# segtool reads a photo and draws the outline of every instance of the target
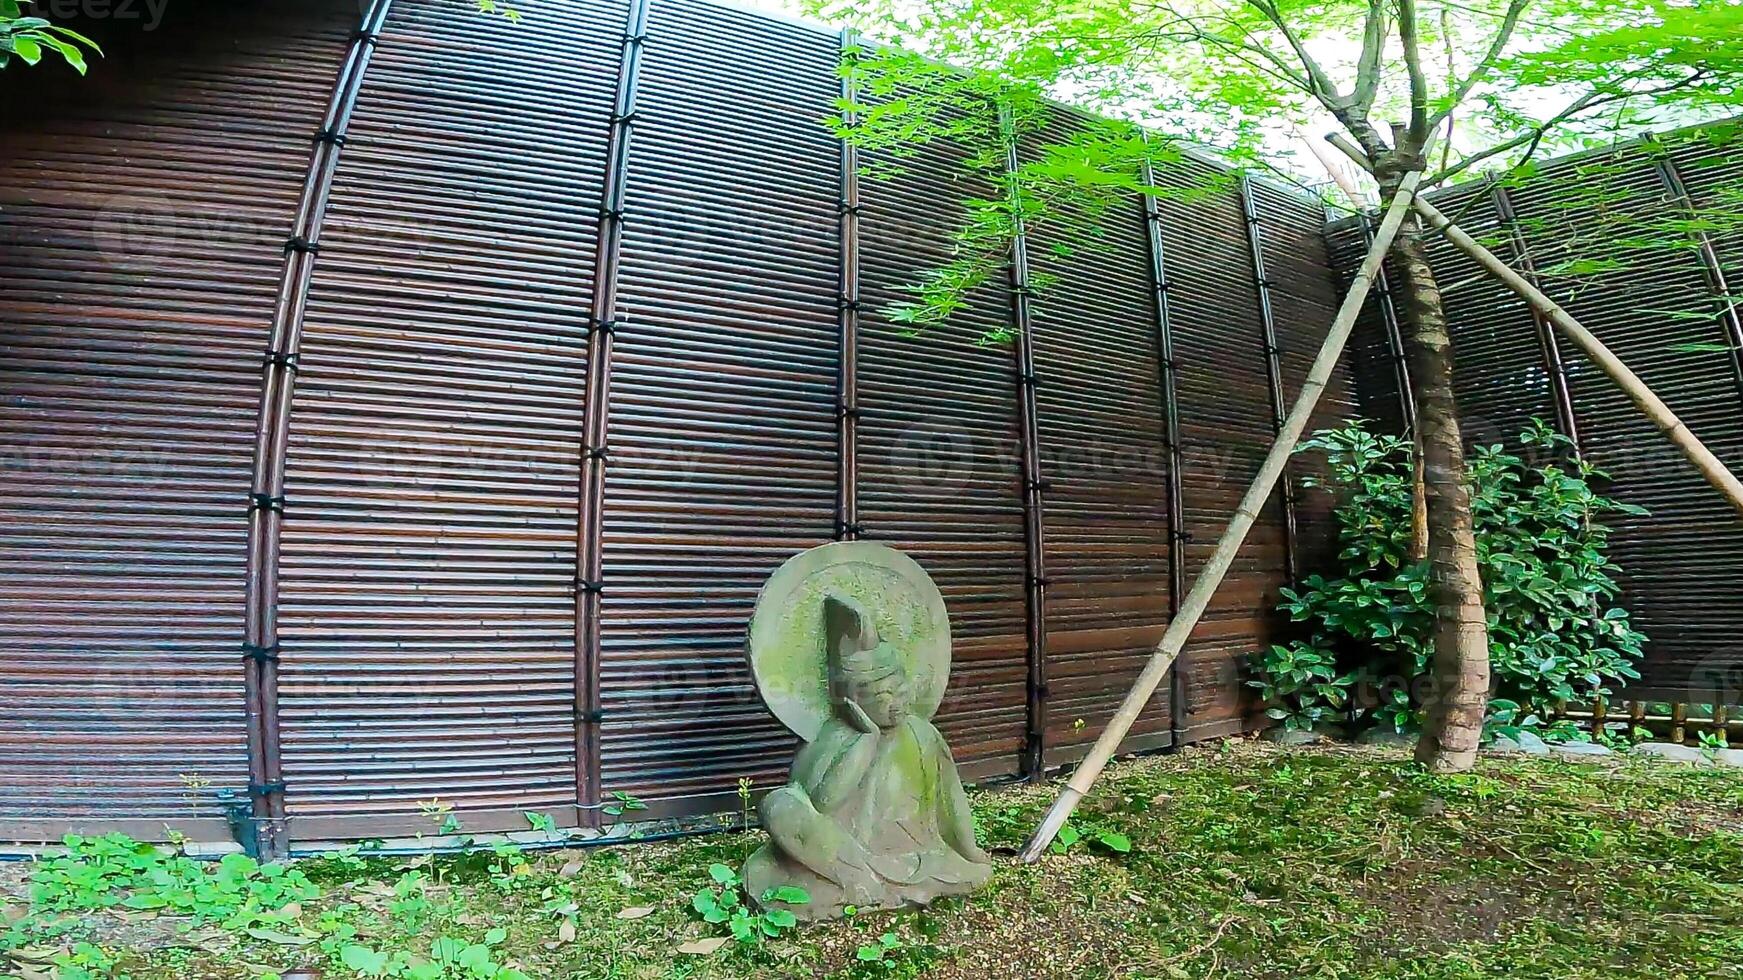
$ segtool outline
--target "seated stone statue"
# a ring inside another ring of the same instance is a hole
[[[929,720],[941,695],[944,677],[935,676],[938,630],[943,628],[944,674],[948,671],[948,628],[936,588],[911,560],[883,546],[854,542],[822,546],[840,560],[798,591],[799,605],[816,605],[819,630],[807,631],[823,676],[803,675],[805,680],[822,680],[824,689],[801,691],[796,701],[809,701],[809,714],[822,713],[812,734],[809,715],[794,729],[807,739],[794,760],[789,784],[764,798],[758,812],[771,841],[749,859],[742,874],[753,901],[781,886],[798,886],[810,895],[809,903],[787,906],[801,918],[838,917],[846,907],[885,908],[927,904],[938,896],[971,892],[991,876],[991,859],[977,846],[968,802],[946,742]],[[795,700],[782,698],[810,685],[756,670],[760,690],[771,705],[791,709]],[[887,628],[881,632],[873,609],[879,585],[909,594],[888,596]],[[763,660],[762,666],[803,661],[789,650]],[[753,620],[751,653],[753,669],[759,666],[756,625]],[[788,642],[805,642],[788,631]]]

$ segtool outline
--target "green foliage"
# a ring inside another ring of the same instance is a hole
[[[1001,273],[1019,228],[1068,253],[1098,247],[1112,199],[1225,191],[1231,174],[1213,167],[1169,167],[1188,148],[1204,149],[1241,169],[1269,170],[1288,182],[1324,181],[1321,163],[1300,152],[1301,138],[1340,128],[1391,173],[1426,168],[1425,188],[1477,173],[1527,176],[1542,153],[1603,148],[1647,130],[1723,119],[1743,111],[1743,60],[1735,43],[1741,7],[1717,2],[1594,3],[1589,0],[1425,0],[1407,6],[1358,0],[1180,0],[1157,4],[1079,0],[805,0],[806,12],[873,38],[850,51],[843,69],[860,92],[831,122],[865,152],[867,174],[888,174],[924,146],[943,141],[961,160],[964,216],[957,226],[952,256],[910,284],[911,298],[884,312],[914,330],[949,319],[974,304]],[[1605,242],[1654,240],[1671,249],[1689,247],[1688,219],[1652,199],[1648,233],[1604,234]],[[1589,278],[1615,271],[1615,260],[1576,254],[1551,276]],[[1739,221],[1702,215],[1727,227],[1743,223],[1743,204],[1704,204]],[[1100,119],[1048,112],[1046,97],[1072,103]],[[1429,161],[1419,151],[1432,132],[1453,132]],[[1147,157],[1164,172],[1150,187],[1140,176]],[[1012,142],[1023,147],[1014,169],[1005,163]]]
[[[777,938],[797,926],[797,916],[790,910],[774,903],[788,906],[808,904],[811,896],[801,888],[785,886],[765,891],[756,908],[752,908],[743,894],[744,883],[735,870],[724,864],[716,863],[709,866],[709,873],[714,885],[705,886],[696,893],[691,904],[693,910],[706,922],[717,925],[725,925],[733,937],[743,944],[760,944],[765,938]]]
[[[1266,714],[1291,730],[1310,729],[1321,722],[1336,719],[1347,707],[1357,678],[1351,673],[1339,674],[1337,654],[1309,643],[1295,642],[1285,645],[1273,645],[1258,655],[1254,664],[1256,679],[1248,683],[1257,688],[1267,705]]]
[[[269,914],[291,903],[317,897],[321,891],[299,870],[282,864],[262,864],[243,854],[229,854],[214,864],[202,862],[114,833],[98,837],[65,837],[66,853],[39,862],[31,877],[31,897],[37,907],[61,912],[117,908],[191,916],[198,921],[218,921],[230,928],[244,928],[258,921],[272,921]]]
[[[885,932],[873,943],[859,945],[856,951],[856,961],[866,964],[875,964],[887,970],[897,969],[898,963],[895,955],[899,952],[903,945],[901,938],[895,932]]]
[[[600,808],[605,815],[621,819],[631,812],[646,810],[647,804],[629,793],[620,790],[612,793],[611,798]]]
[[[1501,445],[1478,446],[1467,459],[1477,554],[1488,615],[1491,666],[1497,693],[1490,707],[1490,725],[1504,732],[1539,727],[1556,701],[1590,701],[1639,676],[1634,666],[1646,637],[1633,628],[1626,610],[1610,604],[1618,593],[1605,516],[1645,514],[1642,509],[1604,497],[1590,485],[1603,474],[1584,461],[1568,460],[1568,441],[1537,420],[1519,437],[1521,451],[1548,459],[1534,466]],[[1299,590],[1285,590],[1282,608],[1312,631],[1309,639],[1263,652],[1255,659],[1256,685],[1271,703],[1268,712],[1293,727],[1303,727],[1347,707],[1358,683],[1377,688],[1378,700],[1363,706],[1373,720],[1402,730],[1412,722],[1411,685],[1426,674],[1431,660],[1435,602],[1427,562],[1409,559],[1412,504],[1411,446],[1402,439],[1372,434],[1360,425],[1316,433],[1301,449],[1324,455],[1330,478],[1308,482],[1336,493],[1342,576],[1307,576]]]
[[[487,15],[499,15],[511,23],[520,23],[523,15],[515,8],[498,0],[476,0],[476,9],[479,13]]]
[[[1054,853],[1065,853],[1082,843],[1116,854],[1126,854],[1132,852],[1133,844],[1128,836],[1101,823],[1080,818],[1076,823],[1068,822],[1060,831],[1050,848]]]
[[[83,76],[88,70],[85,49],[101,56],[101,50],[95,42],[72,29],[57,25],[40,16],[28,15],[25,8],[35,6],[28,0],[0,0],[0,69],[6,68],[14,58],[27,65],[36,66],[48,52],[57,55]]]
[[[469,942],[447,935],[438,937],[423,956],[402,949],[390,952],[359,943],[348,943],[337,948],[336,963],[357,976],[375,978],[401,978],[405,980],[531,980],[522,971],[498,963],[496,949],[509,935],[505,928],[493,928],[479,942]]]

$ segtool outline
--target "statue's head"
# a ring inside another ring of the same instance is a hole
[[[905,673],[900,653],[888,643],[880,643],[872,648],[849,656],[842,662],[840,684],[844,695],[856,703],[873,723],[881,728],[892,728],[910,711],[911,687]]]
[[[832,594],[825,597],[825,623],[830,683],[836,698],[856,703],[871,722],[881,728],[894,728],[910,710],[913,692],[903,652],[887,641],[880,641],[871,615],[860,603],[849,597]]]

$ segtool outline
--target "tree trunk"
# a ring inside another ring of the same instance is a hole
[[[1425,701],[1424,730],[1416,752],[1417,760],[1435,771],[1459,771],[1473,766],[1480,741],[1491,679],[1485,609],[1478,565],[1460,425],[1452,386],[1453,352],[1440,291],[1429,263],[1420,225],[1409,221],[1394,245],[1393,258],[1400,272],[1406,328],[1406,347],[1413,378],[1417,409],[1431,570],[1430,593],[1436,609],[1433,659]]]

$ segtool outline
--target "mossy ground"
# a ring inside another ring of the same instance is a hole
[[[337,908],[374,947],[425,948],[438,934],[473,939],[495,926],[508,930],[496,958],[535,978],[952,977],[1652,978],[1738,977],[1743,966],[1743,775],[1641,762],[1592,766],[1538,760],[1484,761],[1474,774],[1438,778],[1418,772],[1400,753],[1349,748],[1292,750],[1245,742],[1122,764],[1109,770],[1085,814],[1085,825],[1120,831],[1135,845],[1124,856],[1083,845],[1029,867],[1000,856],[996,880],[983,893],[922,912],[872,915],[805,929],[753,948],[732,944],[705,956],[680,953],[677,947],[720,931],[697,920],[689,905],[712,862],[738,863],[756,843],[755,835],[726,834],[675,842],[537,855],[507,892],[474,863],[429,862],[422,871],[441,875],[427,920],[412,930],[389,913],[389,884],[402,873],[386,863],[361,871],[316,866],[326,894],[299,913],[308,925]],[[121,969],[135,980],[257,977],[268,967],[293,976],[352,977],[312,945],[296,947],[204,929],[184,945],[128,954]],[[1030,786],[974,794],[982,837],[993,848],[1016,848],[1048,800],[1047,787]],[[882,963],[861,962],[855,952],[890,931],[899,941]],[[566,897],[578,907],[570,928],[545,906]]]

